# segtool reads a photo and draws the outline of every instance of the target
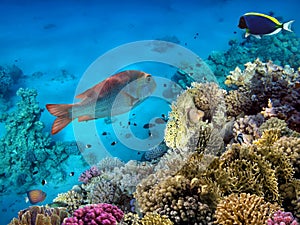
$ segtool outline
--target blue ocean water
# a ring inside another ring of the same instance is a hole
[[[297,36],[300,31],[299,1],[295,0],[277,1],[252,1],[224,0],[184,1],[180,0],[126,1],[68,0],[64,1],[12,0],[1,0],[0,5],[1,12],[0,21],[0,47],[1,51],[0,66],[16,66],[22,70],[22,75],[3,94],[6,100],[1,100],[4,109],[1,113],[16,111],[16,105],[19,99],[15,94],[19,88],[33,88],[37,90],[39,106],[43,109],[40,120],[44,123],[44,133],[50,133],[54,117],[44,109],[47,103],[73,103],[75,95],[80,93],[77,89],[87,71],[95,60],[112,50],[126,44],[147,40],[159,40],[171,42],[190,50],[203,59],[207,59],[212,51],[224,51],[229,48],[228,42],[233,39],[243,41],[244,31],[237,27],[239,17],[245,13],[251,11],[274,14],[285,21],[294,20],[293,30]],[[47,192],[47,197],[44,203],[50,203],[57,194],[68,190],[77,183],[78,175],[92,164],[106,156],[118,157],[123,160],[140,159],[143,153],[163,139],[164,124],[148,129],[143,127],[158,118],[164,118],[170,110],[170,103],[175,99],[175,95],[164,99],[152,97],[146,100],[127,114],[105,119],[100,119],[95,122],[97,138],[88,132],[90,128],[82,128],[78,122],[69,125],[58,134],[51,136],[51,140],[59,142],[76,141],[82,143],[82,149],[87,145],[92,145],[92,150],[83,152],[83,159],[79,154],[71,156],[61,166],[66,174],[75,172],[74,176],[59,177],[62,173],[58,174],[55,181],[46,178],[48,183],[43,187],[39,181],[27,189],[39,188]],[[8,190],[3,188],[0,194],[0,224],[8,224],[12,218],[17,216],[18,211],[29,206],[24,200],[26,195],[23,189],[20,193],[18,187],[12,186]],[[112,75],[111,71],[126,69],[134,69],[146,71],[154,75],[170,80],[177,68],[159,63],[123,63],[118,61],[118,68],[101,68],[102,73],[93,74],[93,80],[101,81]],[[149,138],[149,132],[155,136],[144,148],[138,147],[138,151],[131,145],[133,141],[132,135],[142,140]],[[126,55],[117,55],[110,58],[112,64],[116,61],[116,57],[129,58],[135,54],[133,49]],[[4,174],[10,173],[10,167],[0,172],[5,186],[6,179]],[[5,135],[6,130],[3,122],[1,127],[1,136]],[[163,89],[164,82],[161,81],[159,88]],[[82,87],[92,87],[85,83]],[[33,168],[27,172],[34,172]],[[161,97],[162,92],[156,95]]]

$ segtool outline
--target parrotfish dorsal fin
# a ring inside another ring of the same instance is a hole
[[[88,98],[86,97],[91,97],[95,95],[94,89],[92,88],[89,89],[82,93],[76,96],[76,98],[83,99]]]

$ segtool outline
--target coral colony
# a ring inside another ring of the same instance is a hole
[[[252,39],[241,42],[230,41],[230,49],[226,52],[213,52],[207,60],[222,83],[221,87],[215,83],[197,79],[203,72],[199,66],[193,73],[193,80],[180,79],[181,87],[189,87],[177,96],[177,100],[172,103],[166,126],[164,140],[161,144],[142,156],[142,161],[132,160],[125,163],[116,158],[105,158],[80,175],[78,184],[67,192],[58,194],[51,204],[44,206],[32,206],[19,212],[18,216],[9,223],[15,225],[51,224],[76,225],[95,224],[104,225],[125,224],[206,225],[210,224],[227,225],[237,224],[254,225],[262,224],[275,225],[299,225],[300,214],[300,69],[299,39],[292,33],[283,32],[275,36],[266,37],[260,40]],[[68,146],[51,141],[49,136],[42,132],[44,125],[40,120],[42,111],[36,100],[36,90],[20,88],[16,94],[20,99],[16,111],[0,116],[7,131],[0,141],[2,159],[0,165],[0,172],[9,168],[10,173],[0,174],[0,184],[1,192],[7,191],[10,186],[20,186],[18,192],[23,193],[32,185],[46,176],[63,175],[63,170],[60,165],[71,154],[76,154]],[[6,79],[2,85],[9,89],[13,82],[9,70],[1,68],[0,76]],[[22,173],[17,172],[21,167]]]
[[[116,158],[106,158],[80,175],[80,183],[67,192],[59,194],[49,206],[31,207],[20,212],[18,218],[14,218],[10,224],[21,224],[29,218],[35,218],[35,222],[22,224],[38,224],[41,219],[49,221],[59,221],[55,224],[183,224],[218,224],[222,225],[241,224],[253,225],[262,224],[297,224],[300,217],[300,164],[299,101],[300,97],[299,72],[287,66],[282,67],[270,62],[264,62],[257,60],[247,63],[244,70],[237,68],[226,77],[225,84],[235,88],[226,91],[214,83],[201,83],[193,82],[190,88],[181,93],[172,105],[165,131],[165,139],[162,144],[144,157],[145,161],[131,160],[125,164]],[[25,99],[29,91],[21,90],[17,93]],[[61,207],[53,208],[54,204]],[[39,111],[36,107],[37,116]]]

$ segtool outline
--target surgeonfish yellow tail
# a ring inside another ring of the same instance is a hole
[[[53,115],[57,117],[54,122],[52,126],[51,134],[55,134],[62,130],[65,127],[73,120],[70,115],[69,110],[72,108],[73,104],[47,104],[46,107],[49,112]]]
[[[283,29],[290,32],[293,32],[291,28],[292,23],[296,20],[292,20],[290,21],[289,21],[285,23],[283,23]]]

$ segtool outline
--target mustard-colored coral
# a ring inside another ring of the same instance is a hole
[[[278,210],[279,206],[265,201],[263,197],[261,197],[244,193],[239,194],[232,194],[228,196],[223,198],[219,203],[216,210],[215,215],[216,219],[216,223],[222,225],[231,225],[235,224],[252,225],[265,224],[267,219],[272,215],[272,213]]]
[[[61,202],[67,204],[66,209],[67,207],[68,212],[73,213],[73,211],[77,209],[82,205],[84,205],[88,203],[83,194],[79,192],[72,190],[69,191],[65,193],[63,193],[58,194],[58,196],[53,200],[54,204],[56,202]]]
[[[273,202],[278,202],[279,200],[278,184],[276,175],[271,163],[265,159],[262,155],[257,154],[255,146],[251,145],[245,145],[233,144],[221,157],[220,165],[217,172],[221,174],[225,172],[228,177],[227,182],[221,184],[221,187],[224,192],[228,194],[235,192],[246,192],[260,196],[264,196],[266,200]]]
[[[173,225],[173,223],[168,217],[163,215],[162,217],[161,215],[154,213],[148,213],[140,220],[140,224],[145,225]]]
[[[18,216],[18,218],[13,218],[13,220],[8,224],[11,225],[33,225],[31,224],[40,225],[60,225],[62,222],[64,218],[68,217],[68,215],[67,211],[63,208],[51,208],[43,206],[32,206],[24,210],[19,211]]]

